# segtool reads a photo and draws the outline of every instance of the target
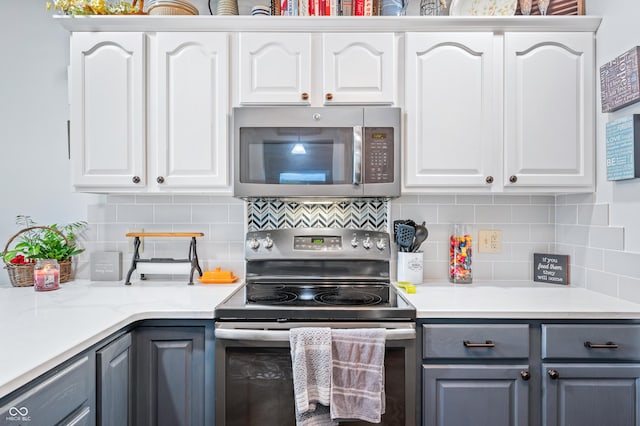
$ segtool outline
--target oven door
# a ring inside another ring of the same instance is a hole
[[[383,327],[387,329],[387,339],[385,357],[385,379],[386,411],[380,424],[388,426],[416,425],[416,390],[415,325],[411,323],[360,323],[216,323],[215,362],[215,408],[216,426],[295,426],[294,398],[289,340],[289,329],[296,327],[364,328]],[[371,424],[359,421],[344,423],[350,426]]]

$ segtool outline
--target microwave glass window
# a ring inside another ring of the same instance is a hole
[[[351,183],[353,171],[353,128],[261,127],[240,128],[240,156],[242,160],[240,181],[244,183],[307,185],[326,185]]]

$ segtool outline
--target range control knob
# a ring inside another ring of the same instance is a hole
[[[358,241],[355,235],[354,236],[351,241],[351,246],[354,248],[358,247]]]
[[[274,243],[270,236],[266,236],[266,237],[264,240],[264,247],[268,249],[272,248]]]
[[[249,247],[254,250],[257,250],[260,246],[260,241],[256,238],[252,238],[249,242]]]
[[[367,236],[362,242],[363,247],[368,250],[368,249],[372,248],[370,247],[372,246],[370,237]]]
[[[379,239],[376,243],[376,247],[381,251],[385,249],[386,247],[386,243],[384,239]]]

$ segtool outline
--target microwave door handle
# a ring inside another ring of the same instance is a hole
[[[362,126],[353,126],[353,146],[354,144],[353,153],[353,185],[360,185],[362,181]]]

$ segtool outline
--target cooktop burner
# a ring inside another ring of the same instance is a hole
[[[306,285],[302,284],[296,285],[273,285],[248,283],[245,289],[247,304],[266,305],[311,306],[360,306],[389,305],[389,285]]]

